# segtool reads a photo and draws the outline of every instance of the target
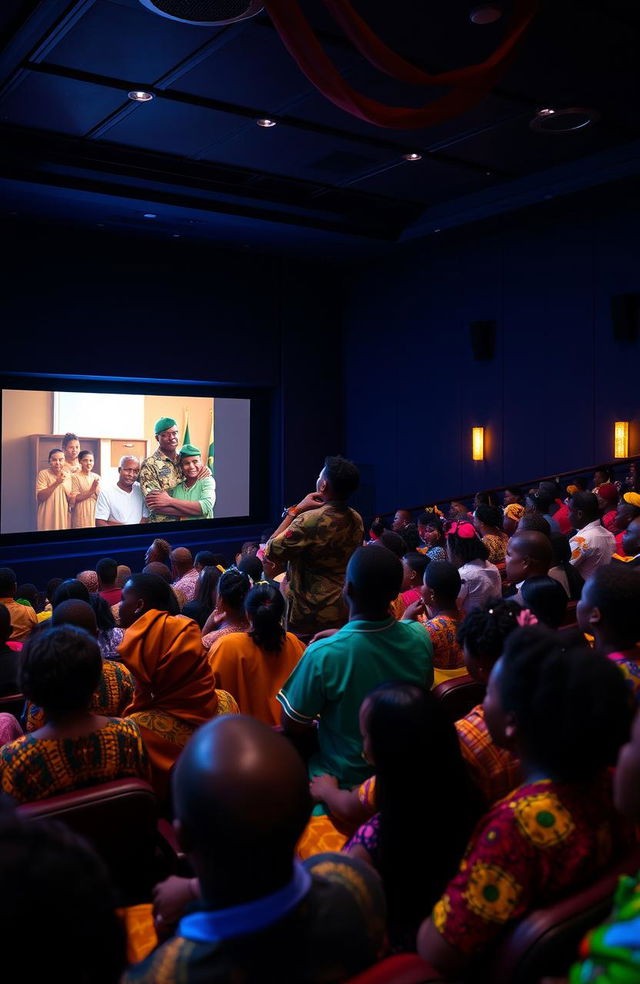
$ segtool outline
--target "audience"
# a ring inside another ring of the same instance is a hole
[[[446,560],[446,545],[443,528],[443,524],[441,518],[434,513],[425,511],[419,518],[418,523],[418,531],[422,541],[425,544],[424,551],[431,561],[442,561]]]
[[[630,685],[636,701],[640,702],[640,650],[638,646],[640,639],[640,577],[637,571],[621,565],[610,564],[599,568],[587,582],[576,610],[576,615],[580,631],[593,635],[596,649],[618,665]]]
[[[549,569],[548,575],[560,583],[567,595],[570,601],[577,601],[580,597],[584,583],[583,577],[570,562],[571,556],[571,549],[567,536],[560,534],[552,534],[550,538],[553,556],[552,565]]]
[[[525,782],[494,806],[477,825],[457,874],[451,881],[432,913],[419,929],[418,952],[447,979],[459,980],[506,928],[531,909],[552,902],[562,894],[593,879],[633,841],[633,832],[614,811],[609,766],[615,763],[618,750],[628,737],[632,715],[624,679],[612,662],[587,650],[564,650],[555,635],[538,626],[519,629],[507,638],[504,654],[492,669],[485,701],[486,722],[495,741],[515,753],[521,762]]]
[[[488,559],[491,563],[500,564],[505,560],[506,551],[509,539],[508,534],[501,528],[502,522],[502,514],[500,509],[494,505],[479,503],[475,511],[474,522],[482,541],[489,551]]]
[[[609,563],[615,551],[615,537],[602,526],[598,501],[594,492],[578,492],[571,497],[570,519],[573,526],[577,531],[570,541],[572,551],[571,562],[578,570],[585,580],[600,566]]]
[[[140,731],[134,722],[96,714],[90,709],[93,695],[99,684],[103,663],[96,640],[82,629],[65,625],[44,629],[26,642],[21,654],[20,683],[22,691],[32,704],[42,709],[43,724],[32,732],[0,748],[0,790],[18,802],[30,802],[86,786],[128,776],[147,779],[148,761]]]
[[[548,576],[541,575],[528,578],[523,582],[519,593],[522,599],[522,607],[530,611],[537,620],[552,629],[558,629],[565,622],[568,600],[566,592],[558,581]]]
[[[516,532],[534,531],[541,533],[550,539],[551,535],[551,528],[549,522],[545,519],[543,515],[537,512],[526,512],[519,521],[516,528]]]
[[[18,693],[19,653],[7,644],[11,636],[12,628],[10,615],[6,605],[0,603],[0,697]]]
[[[15,573],[11,568],[4,567],[0,569],[0,603],[5,606],[10,616],[11,628],[10,640],[21,641],[27,639],[38,622],[36,613],[31,606],[22,605],[16,602],[17,582]]]
[[[213,610],[216,602],[217,586],[221,575],[217,565],[201,567],[199,575],[196,590],[193,600],[185,604],[182,608],[182,614],[196,621],[202,630]]]
[[[194,566],[191,552],[186,547],[179,547],[172,550],[170,558],[173,581],[173,588],[179,600],[181,609],[188,602],[192,601],[196,592],[199,575],[198,571]]]
[[[625,558],[624,562],[632,568],[640,565],[640,515],[629,522],[622,536],[623,547]]]
[[[414,602],[419,602],[422,597],[422,588],[424,573],[430,561],[428,556],[415,551],[405,553],[402,561],[404,573],[401,588],[400,599],[405,609]]]
[[[110,607],[120,603],[122,593],[120,588],[116,586],[116,582],[118,566],[116,561],[110,558],[103,558],[96,563],[96,572],[99,584],[98,592]]]
[[[452,522],[447,535],[447,546],[448,560],[458,568],[461,584],[458,602],[459,607],[466,613],[477,607],[481,607],[491,598],[501,594],[501,576],[496,566],[488,561],[489,550],[479,538],[472,523],[464,520]]]
[[[533,577],[547,577],[553,560],[553,555],[550,539],[542,533],[531,530],[519,530],[512,537],[509,542],[506,555],[506,579],[515,589],[512,599],[522,607],[526,607],[522,594],[522,587],[527,579]]]
[[[525,508],[522,502],[522,494],[520,489],[515,487],[509,487],[504,490],[503,498],[504,508],[503,529],[510,537],[515,531],[518,524],[525,512]]]
[[[171,545],[165,540],[161,538],[155,538],[152,542],[145,554],[144,562],[146,566],[152,563],[158,562],[163,564],[168,567],[170,566]]]
[[[424,575],[421,600],[409,606],[404,617],[407,621],[426,616],[424,626],[430,638],[433,650],[434,686],[444,681],[464,674],[464,656],[457,639],[457,632],[462,616],[457,605],[457,599],[460,593],[461,581],[457,567],[446,561],[430,563],[425,570]]]
[[[251,586],[251,581],[248,575],[235,568],[230,568],[221,575],[217,583],[216,602],[215,607],[202,629],[202,643],[205,649],[210,649],[217,640],[230,633],[247,631],[249,627],[244,607],[244,603]]]
[[[280,720],[280,706],[275,696],[284,684],[302,656],[306,646],[297,636],[284,630],[285,601],[279,590],[264,582],[252,587],[245,599],[245,610],[249,631],[227,634],[218,639],[209,650],[208,658],[218,685],[233,695],[241,712],[273,726],[278,725]]]

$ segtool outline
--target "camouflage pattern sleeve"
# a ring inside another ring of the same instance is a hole
[[[144,459],[139,474],[139,481],[144,497],[150,492],[156,490],[161,490],[162,486],[158,472],[157,463],[154,457],[151,456]]]

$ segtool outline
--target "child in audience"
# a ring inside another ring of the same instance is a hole
[[[245,600],[245,611],[249,627],[248,632],[234,632],[221,637],[212,645],[208,655],[210,665],[216,676],[218,686],[232,694],[236,699],[240,712],[256,718],[271,726],[279,725],[280,719],[280,706],[275,696],[288,678],[305,650],[305,645],[296,635],[284,631],[285,600],[280,592],[265,581],[252,587]]]
[[[420,620],[426,615],[424,625],[430,637],[433,648],[434,686],[446,680],[465,674],[463,651],[457,640],[457,630],[462,618],[456,600],[462,587],[459,573],[454,565],[446,561],[432,562],[425,568],[421,600],[410,605],[404,615],[404,620]]]
[[[493,597],[499,596],[502,584],[500,573],[495,565],[488,561],[489,551],[487,547],[479,538],[472,523],[463,520],[452,522],[447,535],[447,552],[449,561],[458,568],[461,581],[461,587],[458,599],[458,606],[465,614],[477,607],[481,607]]]
[[[400,597],[405,609],[411,604],[422,599],[422,589],[424,573],[431,560],[424,554],[415,551],[406,553],[402,561],[403,565],[404,573],[401,589]]]
[[[466,774],[454,728],[440,704],[429,690],[412,683],[385,683],[374,689],[361,705],[360,720],[366,758],[375,768],[375,804],[377,811],[369,822],[360,827],[344,848],[344,852],[372,864],[382,875],[388,907],[388,926],[392,945],[414,950],[417,928],[455,872],[480,810],[480,800]],[[415,824],[416,837],[408,833]]]
[[[220,577],[217,584],[216,605],[213,611],[207,620],[202,630],[202,644],[207,650],[220,638],[227,634],[235,632],[245,632],[249,629],[244,609],[245,599],[251,587],[250,577],[233,566],[225,571]]]
[[[594,636],[596,648],[619,666],[633,692],[635,700],[640,703],[640,650],[638,646],[640,639],[640,576],[637,571],[622,564],[612,564],[599,568],[587,582],[576,610],[576,615],[580,631]]]
[[[446,560],[446,545],[444,536],[442,519],[433,511],[429,512],[426,511],[420,515],[418,522],[418,530],[425,547],[418,549],[425,553],[431,561],[442,561]]]
[[[517,786],[521,780],[519,761],[507,750],[494,744],[485,720],[483,703],[479,703],[455,725],[460,743],[463,758],[472,778],[482,793],[487,806],[491,806]],[[476,610],[467,615],[458,630],[458,642],[463,646],[465,663],[468,673],[476,680],[486,686],[493,667],[502,654],[506,639],[518,626],[517,617],[521,610],[519,605],[510,600],[495,599],[488,607]]]
[[[596,877],[618,854],[634,843],[633,830],[614,811],[610,769],[622,744],[629,738],[631,707],[623,677],[607,658],[585,649],[563,650],[559,637],[540,626],[520,628],[508,637],[503,655],[492,670],[484,705],[487,724],[495,742],[515,753],[521,762],[525,782],[493,807],[476,828],[458,872],[418,933],[418,952],[446,978],[458,980],[502,932],[532,909],[547,904]]]

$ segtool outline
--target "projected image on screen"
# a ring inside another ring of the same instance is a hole
[[[2,390],[2,486],[1,533],[45,532],[212,519],[249,515],[250,461],[250,400],[192,396]]]

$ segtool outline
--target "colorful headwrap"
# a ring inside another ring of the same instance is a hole
[[[98,577],[96,572],[92,570],[86,570],[80,572],[77,576],[77,580],[81,581],[87,588],[90,593],[97,593],[99,588]]]
[[[618,498],[618,491],[616,487],[613,483],[602,483],[598,489],[597,494],[608,503],[615,505]]]
[[[477,534],[473,524],[465,520],[455,521],[450,523],[446,530],[447,535],[456,535],[462,539],[469,539],[476,538]]]
[[[636,492],[628,492],[623,495],[624,501],[628,503],[637,508],[640,508],[640,494]]]
[[[177,425],[176,421],[172,418],[168,417],[162,417],[155,422],[154,429],[154,434],[157,435],[161,432]]]
[[[574,485],[575,484],[571,484],[567,486],[567,493],[569,496],[573,496],[575,494],[579,491],[578,486]]]
[[[179,451],[179,456],[200,456],[201,454],[200,449],[190,444],[185,444]]]
[[[517,522],[521,519],[525,512],[525,508],[522,504],[516,503],[511,503],[504,508],[504,515],[508,518]]]
[[[427,515],[432,514],[440,518],[444,518],[444,513],[435,505],[433,506],[425,506],[424,511]]]

